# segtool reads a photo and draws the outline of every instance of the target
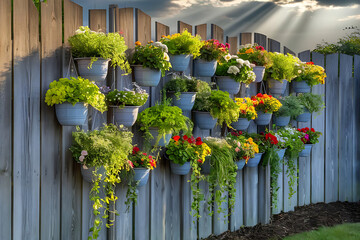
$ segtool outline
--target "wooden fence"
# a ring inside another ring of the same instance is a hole
[[[89,197],[90,184],[82,180],[79,165],[72,160],[69,150],[73,127],[61,127],[56,120],[54,109],[44,104],[44,96],[50,82],[64,76],[76,75],[71,63],[66,41],[83,22],[83,8],[69,0],[64,0],[64,13],[62,9],[62,0],[53,0],[42,3],[40,17],[31,0],[13,0],[13,13],[10,0],[0,0],[0,7],[0,84],[0,190],[0,214],[2,218],[0,226],[0,239],[30,240],[41,239],[87,239],[92,219]],[[323,55],[306,51],[298,54],[302,60],[325,66],[328,77],[324,86],[313,87],[313,93],[323,94],[326,102],[326,109],[307,124],[299,124],[299,127],[311,126],[324,133],[314,148],[311,157],[298,159],[298,190],[292,199],[288,199],[287,177],[282,173],[279,178],[278,212],[292,210],[297,206],[320,202],[347,201],[360,201],[360,165],[359,130],[355,125],[360,121],[359,94],[357,90],[360,86],[360,56],[353,57],[341,54]],[[115,191],[119,199],[115,206],[119,213],[114,227],[110,229],[103,228],[99,239],[153,239],[181,239],[186,240],[206,237],[212,234],[219,234],[227,230],[237,230],[243,225],[251,226],[260,222],[267,223],[271,215],[270,180],[270,167],[246,168],[238,173],[236,185],[236,201],[233,214],[224,222],[224,215],[209,216],[206,203],[201,204],[199,221],[194,223],[190,214],[191,192],[189,182],[190,176],[171,175],[168,162],[161,160],[156,170],[152,171],[149,183],[138,191],[138,204],[126,212],[125,205],[126,186],[121,184]],[[158,39],[164,34],[169,34],[170,30],[164,23],[155,22],[155,36],[151,36],[151,17],[139,9],[121,8],[111,4],[107,17],[106,10],[94,9],[88,11],[91,30],[105,30],[108,23],[110,31],[122,31],[129,47],[133,47],[136,40],[143,42]],[[259,33],[242,33],[238,36],[225,38],[231,45],[230,53],[236,53],[238,45],[256,42],[270,51],[280,51],[280,43]],[[122,77],[120,71],[112,69],[109,73],[108,82],[109,86],[120,89],[131,86],[131,76]],[[112,121],[112,113],[102,114],[90,110],[89,122],[84,128],[94,129],[103,123]],[[207,24],[195,26],[179,21],[177,32],[186,29],[207,38]],[[147,88],[151,98],[144,108],[155,104],[160,95],[160,91],[167,79],[163,78],[157,88]],[[221,27],[211,24],[211,38],[225,39]],[[209,131],[193,130],[196,136],[219,136],[219,128]],[[241,89],[240,96],[250,96],[257,93],[260,85]],[[200,186],[204,191],[206,197],[210,194],[207,182],[201,182]],[[252,124],[248,131],[262,130]],[[141,139],[138,133],[134,141],[141,144]],[[294,53],[284,46],[284,52]],[[132,130],[137,133],[139,128],[135,126]],[[64,16],[64,26],[62,26],[62,12]],[[192,71],[191,65],[187,73]],[[61,42],[64,35],[65,43]]]

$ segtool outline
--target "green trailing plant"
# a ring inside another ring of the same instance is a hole
[[[105,97],[100,91],[98,87],[93,83],[86,79],[79,77],[78,78],[70,77],[70,79],[66,78],[60,78],[57,82],[56,80],[50,83],[49,89],[47,91],[45,97],[45,101],[47,105],[52,106],[55,104],[61,104],[65,102],[72,103],[70,104],[74,105],[79,102],[81,102],[87,105],[89,104],[99,111],[103,112],[107,110],[107,107],[105,101]]]
[[[185,30],[181,33],[176,33],[172,35],[164,36],[160,39],[160,42],[166,45],[170,54],[175,55],[187,54],[193,55],[194,59],[200,55],[200,48],[202,47],[203,43],[201,42],[201,38],[199,35],[195,36],[193,36],[186,30]]]
[[[319,95],[311,93],[300,93],[298,96],[299,99],[301,103],[304,107],[306,109],[311,113],[316,112],[318,112],[324,108],[325,108],[325,105],[323,100],[322,99],[322,95]]]
[[[196,95],[195,103],[193,109],[199,111],[209,112],[213,118],[217,118],[217,122],[220,126],[224,123],[231,128],[230,123],[238,121],[239,113],[240,110],[236,103],[230,98],[229,93],[218,90],[208,92],[202,92]]]
[[[290,96],[283,97],[281,98],[280,96],[279,101],[280,101],[282,105],[279,109],[278,111],[274,112],[274,115],[277,116],[289,116],[293,119],[304,112],[304,107],[301,103],[300,99],[294,95],[288,95]]]
[[[295,64],[299,62],[299,59],[294,56],[290,54],[285,55],[281,53],[273,52],[275,53],[269,52],[272,63],[271,67],[267,65],[265,73],[267,77],[263,79],[268,79],[270,78],[279,81],[281,81],[285,79],[286,81],[291,82],[293,78],[297,77],[296,76],[295,69]]]
[[[132,57],[132,64],[137,65],[141,65],[145,68],[148,68],[157,70],[161,70],[162,75],[164,78],[165,74],[165,71],[169,70],[171,66],[171,63],[169,62],[168,49],[166,45],[161,43],[162,42],[154,42],[152,41],[147,44],[143,46],[141,44],[138,40],[137,42],[135,42],[136,48],[135,46],[135,51]]]
[[[207,181],[209,182],[209,187],[210,195],[207,201],[210,214],[211,216],[213,213],[211,206],[213,206],[213,200],[217,205],[217,213],[223,213],[227,216],[229,216],[233,210],[235,201],[236,189],[235,187],[237,171],[237,167],[234,161],[234,152],[230,146],[225,139],[208,137],[203,140],[211,149],[210,168],[210,173],[207,177]],[[221,207],[223,203],[227,201],[227,196],[223,195],[226,190],[229,196],[229,209],[232,209],[228,213],[228,208],[224,209]]]
[[[90,199],[93,203],[93,213],[95,217],[94,220],[93,225],[90,229],[91,234],[90,239],[97,239],[102,226],[102,222],[100,216],[102,210],[103,212],[103,218],[109,220],[105,227],[110,227],[113,225],[114,219],[109,219],[109,215],[116,214],[116,210],[114,211],[109,208],[109,204],[114,204],[117,199],[114,193],[116,184],[121,183],[120,172],[123,171],[130,171],[131,167],[128,161],[128,157],[132,150],[132,132],[120,130],[114,124],[104,125],[104,126],[98,130],[89,131],[85,132],[77,127],[77,131],[72,133],[73,141],[72,146],[70,147],[74,160],[80,164],[81,164],[84,170],[94,166],[93,177],[93,183],[90,192]],[[104,191],[106,197],[102,198],[100,197],[100,191]],[[100,168],[104,168],[105,172],[101,173]]]
[[[131,73],[130,65],[127,60],[125,52],[128,48],[123,37],[118,33],[112,33],[104,34],[106,33],[92,31],[86,26],[81,26],[77,31],[76,29],[76,34],[72,36],[68,39],[71,49],[72,54],[75,58],[79,58],[90,57],[91,61],[89,68],[91,68],[93,62],[97,61],[98,58],[111,59],[111,66],[115,67],[116,66],[120,67],[126,73]]]
[[[223,56],[228,53],[228,51],[230,47],[229,43],[223,44],[218,41],[219,40],[214,39],[210,39],[202,42],[203,44],[201,48],[200,49],[200,54],[199,59],[210,62],[211,61],[218,60]]]

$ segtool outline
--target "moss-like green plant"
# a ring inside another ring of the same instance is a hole
[[[285,54],[275,52],[275,53],[270,52],[270,57],[273,64],[269,66],[267,66],[266,71],[266,78],[263,79],[267,79],[271,78],[278,81],[281,81],[285,79],[286,81],[291,82],[293,78],[297,77],[294,68],[295,70],[295,63],[299,62],[299,59],[294,56],[290,54],[284,55]]]
[[[300,99],[294,95],[290,95],[279,99],[282,105],[279,109],[278,111],[274,112],[274,115],[277,116],[289,116],[292,118],[294,118],[304,112],[304,107],[301,103]]]
[[[325,105],[321,95],[310,93],[302,93],[298,95],[298,97],[301,103],[310,113],[317,112],[318,112],[324,108],[325,108]]]
[[[107,107],[105,101],[105,97],[100,91],[98,87],[87,79],[70,77],[70,79],[66,78],[60,78],[57,82],[56,80],[50,83],[49,90],[46,92],[45,101],[47,105],[52,106],[55,104],[61,104],[65,102],[70,103],[74,105],[79,102],[83,102],[85,105],[89,104],[99,111],[103,112],[107,110]]]

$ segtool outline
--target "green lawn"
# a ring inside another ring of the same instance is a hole
[[[302,233],[294,235],[284,238],[284,240],[359,240],[360,238],[360,223],[352,223],[350,224],[345,224],[339,225],[332,227],[323,227],[317,230]]]

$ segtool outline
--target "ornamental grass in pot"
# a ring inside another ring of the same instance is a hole
[[[310,121],[312,113],[316,112],[320,112],[325,106],[324,102],[322,99],[322,95],[315,94],[311,93],[300,93],[297,97],[301,103],[304,107],[304,112],[296,117],[296,121],[301,122],[306,122]]]
[[[45,103],[49,106],[55,105],[56,116],[60,124],[64,126],[69,126],[84,125],[87,118],[88,105],[90,105],[101,112],[107,111],[107,107],[105,101],[105,96],[100,91],[97,85],[87,79],[81,77],[75,78],[70,76],[70,79],[66,78],[61,78],[57,81],[51,82],[45,96]]]
[[[278,100],[274,97],[271,95],[258,93],[257,95],[250,97],[253,102],[255,109],[257,113],[257,117],[254,122],[258,125],[267,125],[270,123],[271,119],[273,113],[279,110],[279,109],[282,105],[279,100]]]
[[[279,109],[278,111],[274,112],[273,117],[273,122],[276,126],[283,127],[289,124],[289,123],[291,119],[295,119],[296,117],[304,112],[304,107],[301,103],[299,98],[294,95],[289,95],[291,96],[282,97],[278,98],[282,105]]]
[[[165,71],[168,71],[171,67],[171,63],[169,62],[168,49],[166,45],[160,42],[156,42],[150,41],[145,46],[141,45],[141,42],[137,41],[136,40],[134,52],[131,57],[131,62],[133,66],[134,71],[134,76],[135,80],[139,85],[147,87],[156,87],[160,80],[160,78],[165,76]]]

